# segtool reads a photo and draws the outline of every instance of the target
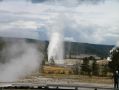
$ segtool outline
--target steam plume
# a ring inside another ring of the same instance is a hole
[[[6,62],[4,63],[0,63],[0,81],[5,82],[10,82],[15,81],[29,74],[38,69],[40,65],[41,57],[42,56],[37,49],[37,48],[34,44],[30,44],[28,43],[24,40],[19,40],[17,41],[13,41],[9,42],[5,48],[2,53],[4,55],[5,59]]]
[[[119,46],[119,40],[116,45],[118,48]]]

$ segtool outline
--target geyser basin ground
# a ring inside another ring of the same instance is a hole
[[[64,60],[54,60],[55,64],[58,65],[64,65]]]
[[[25,81],[21,83],[22,82],[18,82],[14,83],[16,82],[12,83],[0,83],[0,87],[20,87],[18,88],[22,87],[25,88],[23,87],[27,88],[26,87],[32,88],[45,87],[59,87],[59,88],[61,87],[66,88],[66,87],[70,88],[68,87],[74,88],[78,87],[79,89],[80,90],[80,88],[86,88],[84,89],[88,88],[93,89],[96,87],[96,88],[100,88],[100,90],[107,89],[113,89],[113,85],[109,84],[103,84],[89,83],[82,83],[77,80],[69,79],[58,79],[48,78],[38,77],[34,79],[34,81],[37,80],[37,82],[27,82]]]

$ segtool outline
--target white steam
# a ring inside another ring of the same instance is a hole
[[[26,76],[27,75],[39,69],[41,60],[41,55],[37,49],[37,48],[34,44],[30,44],[23,40],[19,40],[21,41],[10,42],[12,43],[9,42],[7,46],[3,51],[3,53],[5,56],[6,61],[3,65],[3,63],[0,63],[0,82],[10,82],[15,81]]]
[[[116,44],[117,47],[119,47],[119,40]]]
[[[118,46],[119,48],[119,42],[117,41],[116,45],[110,50],[110,54],[114,52],[114,51],[119,52],[118,50],[116,50]],[[106,58],[108,59],[106,60],[111,61],[111,56]]]
[[[64,31],[63,33],[64,29],[63,31],[64,27],[64,24],[63,17],[59,15],[58,16],[58,17],[55,21],[51,26],[49,29],[51,30],[49,30],[50,32],[50,36],[49,34],[50,37],[48,49],[48,60],[50,64],[52,58],[53,58],[56,64],[64,64],[64,59],[63,61],[64,53]]]
[[[117,47],[119,47],[119,42],[117,41],[116,45],[110,50],[110,54],[111,53],[116,50]]]

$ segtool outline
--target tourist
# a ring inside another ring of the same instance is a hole
[[[118,81],[119,75],[117,70],[116,73],[115,71],[113,75],[114,79],[114,88],[118,88]]]

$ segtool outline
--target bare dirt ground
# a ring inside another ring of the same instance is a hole
[[[82,86],[86,87],[84,86],[91,87],[99,87],[103,88],[101,87],[113,88],[113,80],[111,78],[107,77],[96,77],[92,76],[94,77],[84,76],[68,75],[69,76],[63,75],[42,75],[37,73],[37,74],[29,76],[28,76],[25,78],[17,81],[17,82],[22,83],[31,83],[44,85],[42,84],[48,84],[46,85],[50,84],[61,85],[59,84],[66,85],[70,85],[68,86],[73,85],[77,85]]]
[[[113,78],[111,77],[100,77],[94,76],[90,77],[92,76],[77,75],[71,75],[57,74],[44,74],[36,73],[31,75],[30,75],[24,78],[25,79],[18,80],[18,82],[40,82],[38,81],[44,79],[42,78],[47,78],[55,80],[60,80],[58,81],[62,80],[61,81],[66,79],[67,80],[69,81],[67,82],[72,82],[72,81],[76,82],[89,83],[96,83],[100,84],[98,83],[103,84],[113,84]]]
[[[23,79],[22,77],[22,79],[17,81],[18,82],[0,82],[0,87],[7,86],[31,86],[29,87],[34,86],[32,87],[37,86],[53,85],[60,86],[60,85],[63,86],[63,85],[68,87],[73,86],[77,86],[80,88],[77,90],[95,90],[93,89],[98,88],[98,90],[109,90],[107,89],[113,90],[113,80],[111,78],[103,77],[104,78],[100,77],[96,77],[92,76],[94,77],[85,76],[69,75],[44,75],[42,73],[42,75],[38,73],[35,73],[35,74],[28,76]]]

